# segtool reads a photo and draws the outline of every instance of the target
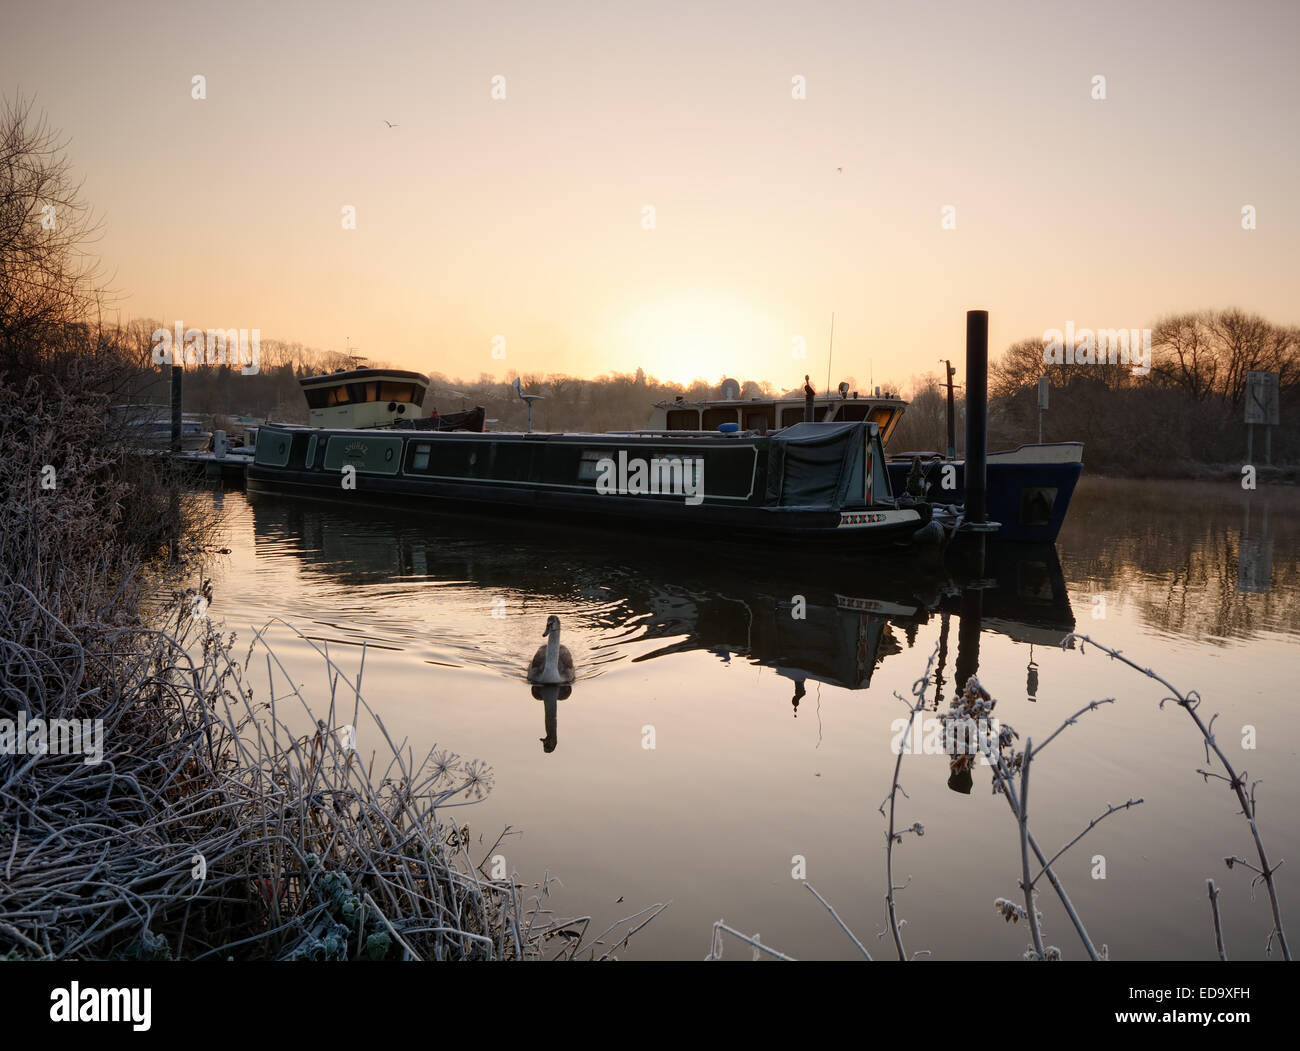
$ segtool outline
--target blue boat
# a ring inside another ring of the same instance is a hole
[[[1020,445],[1012,450],[988,453],[986,466],[988,518],[1000,525],[996,535],[1003,540],[1046,543],[1056,541],[1083,466],[1083,443],[1077,442]],[[952,505],[959,508],[965,503],[965,460],[948,461],[936,453],[901,453],[888,455],[887,466],[893,492],[905,493],[914,463],[920,460],[921,478],[920,499],[936,505]]]

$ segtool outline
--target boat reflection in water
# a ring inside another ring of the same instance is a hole
[[[810,680],[852,690],[868,690],[876,667],[915,642],[919,628],[940,617],[940,649],[935,668],[934,708],[951,699],[953,688],[978,670],[980,633],[995,632],[1031,646],[1058,646],[1075,626],[1055,546],[989,543],[983,566],[920,565],[914,560],[813,556],[793,550],[787,558],[727,545],[702,545],[702,551],[638,538],[635,544],[613,545],[607,533],[531,526],[525,533],[499,522],[408,515],[375,509],[356,510],[265,496],[251,500],[257,544],[289,548],[307,571],[327,575],[333,588],[352,592],[399,579],[419,578],[474,588],[488,595],[510,594],[542,607],[553,608],[620,645],[663,643],[633,658],[635,663],[698,650],[767,667],[790,681],[790,702],[796,717]],[[575,685],[543,686],[525,682],[526,653],[519,656],[519,687],[544,703],[545,752],[557,749],[559,703],[582,691],[582,670]],[[1029,695],[1037,691],[1031,649]]]

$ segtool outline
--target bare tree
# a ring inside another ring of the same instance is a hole
[[[105,295],[97,284],[98,264],[84,249],[100,233],[97,222],[79,198],[80,185],[74,182],[61,142],[42,116],[34,114],[32,101],[19,97],[0,106],[0,362],[34,371],[48,364],[54,345],[70,335],[91,343],[88,328],[74,334],[68,325],[98,323],[98,309]]]

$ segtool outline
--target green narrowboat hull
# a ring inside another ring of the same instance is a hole
[[[899,507],[891,495],[877,429],[870,423],[801,425],[775,435],[674,436],[670,434],[526,434],[336,430],[264,426],[245,482],[250,491],[359,504],[379,504],[424,511],[503,515],[524,523],[536,517],[567,518],[588,527],[788,540],[814,539],[859,546],[907,540],[924,521],[916,507]]]

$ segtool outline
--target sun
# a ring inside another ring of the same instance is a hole
[[[619,359],[631,359],[648,374],[666,382],[688,384],[699,378],[716,384],[724,375],[742,378],[758,378],[771,368],[765,352],[778,346],[779,334],[767,318],[742,300],[699,290],[660,297],[631,306],[621,314],[615,336]]]
[[[653,367],[647,367],[648,371],[661,374],[662,378],[685,384],[699,377],[715,383],[724,375],[730,375],[739,365],[740,350],[734,328],[716,317],[679,317],[668,320],[659,334]]]

